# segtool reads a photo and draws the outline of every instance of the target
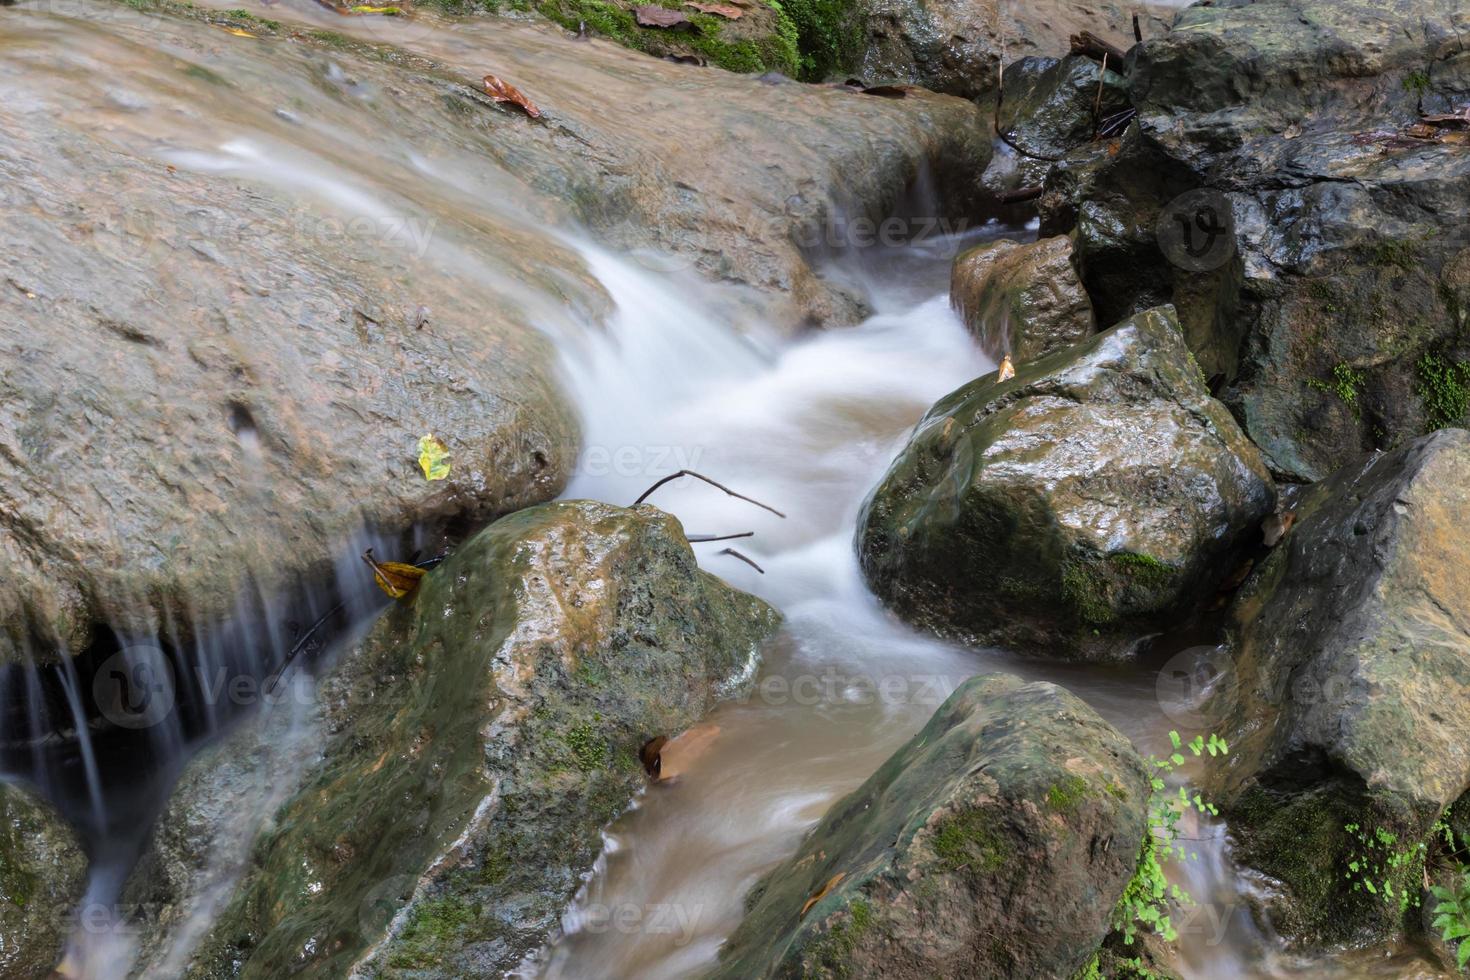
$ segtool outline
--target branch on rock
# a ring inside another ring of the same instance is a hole
[[[719,552],[720,555],[728,555],[737,559],[745,563],[756,570],[760,574],[764,575],[764,569],[748,557],[732,548],[726,548]]]
[[[1105,59],[1119,66],[1126,60],[1126,53],[1120,48],[1089,31],[1085,31],[1070,36],[1070,50],[1073,55],[1082,55],[1103,63]]]
[[[662,478],[656,482],[631,505],[635,507],[643,503],[656,491],[666,484],[686,476],[693,477],[719,489],[731,496],[749,503],[768,511],[784,519],[786,515],[770,506],[752,498],[739,493],[708,477],[691,470],[683,469],[677,472]]]

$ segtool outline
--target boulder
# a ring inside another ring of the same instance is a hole
[[[218,840],[235,855],[241,817],[229,814],[235,802],[259,798],[264,771],[284,802],[270,810],[208,934],[193,946],[187,936],[150,937],[142,946],[153,956],[134,970],[144,976],[332,977],[345,975],[500,976],[546,940],[602,848],[601,830],[625,808],[646,779],[638,754],[646,740],[686,728],[753,674],[760,645],[779,620],[771,608],[699,570],[677,520],[650,506],[628,509],[572,500],[522,510],[491,525],[425,578],[412,599],[396,607],[325,677],[308,713],[306,762],[274,768],[283,749],[269,728],[225,743],[236,750],[203,755],[184,779],[127,892],[183,911],[220,880],[206,870]],[[165,910],[165,924],[182,918]]]
[[[1089,57],[1072,55],[1062,58],[1025,57],[1006,67],[996,121],[999,130],[1022,152],[1054,162],[1095,137],[1098,123],[1131,106],[1120,64],[1106,69]]]
[[[953,263],[950,300],[987,355],[997,361],[1008,354],[1019,364],[1075,344],[1094,332],[1092,306],[1071,262],[1072,248],[1069,238],[1060,236],[1024,244],[1002,238],[962,252]]]
[[[916,0],[870,0],[866,7],[867,41],[859,69],[871,79],[903,79],[931,89],[973,99],[994,93],[1000,64],[1022,56],[1061,57],[1069,52],[1069,35],[1089,31],[1126,50],[1133,44],[1131,18],[1137,10],[1146,37],[1165,31],[1168,21],[1164,8],[1117,3],[1111,0],[1083,5],[1071,0],[1040,0],[1027,4],[1004,3],[999,0],[941,0],[927,3]]]
[[[1458,110],[1470,103],[1470,54],[1462,50],[1463,12],[1457,0],[1380,3],[1373,0],[1263,0],[1257,3],[1197,4],[1181,12],[1173,31],[1137,46],[1126,65],[1130,98],[1139,111],[1136,127],[1106,146],[1080,148],[1050,172],[1042,205],[1042,234],[1075,233],[1077,266],[1104,322],[1165,301],[1177,306],[1191,347],[1273,469],[1293,482],[1317,481],[1369,449],[1389,449],[1431,430],[1463,421],[1470,401],[1470,345],[1464,334],[1455,276],[1470,257],[1463,228],[1470,222],[1470,160],[1455,134],[1422,140],[1409,135],[1420,114]]]
[[[1344,469],[1300,496],[1292,530],[1247,579],[1231,609],[1233,666],[1210,707],[1231,754],[1213,770],[1211,791],[1229,818],[1236,858],[1282,882],[1284,895],[1272,908],[1274,924],[1285,935],[1311,943],[1336,943],[1399,932],[1406,913],[1395,897],[1384,901],[1385,880],[1394,894],[1417,898],[1425,870],[1420,845],[1432,843],[1431,827],[1470,789],[1470,538],[1463,525],[1470,499],[1470,432],[1449,429]],[[1363,877],[1373,880],[1379,895],[1352,887]]]
[[[350,535],[364,527],[406,533],[471,528],[560,492],[576,454],[577,424],[555,381],[554,352],[543,329],[586,330],[610,312],[610,301],[561,229],[579,221],[616,246],[650,248],[745,291],[779,296],[777,317],[790,325],[860,317],[861,299],[818,278],[803,245],[844,244],[842,220],[885,217],[922,174],[963,195],[988,160],[990,143],[975,105],[916,91],[900,101],[700,70],[489,18],[444,33],[417,19],[384,45],[385,18],[342,18],[339,34],[306,25],[184,5],[145,10],[98,2],[99,24],[23,4],[5,12],[15,37],[47,37],[57,58],[6,58],[6,165],[0,193],[0,554],[9,586],[0,593],[0,661],[85,648],[109,627],[141,636],[211,622],[250,600],[328,578]],[[540,105],[541,121],[491,101],[482,88],[487,65],[503,73]],[[418,468],[418,440],[432,432],[453,454],[447,480],[428,482]],[[249,44],[220,44],[222,26],[256,35]],[[117,70],[99,76],[87,45]]]
[[[946,396],[930,410],[869,500],[859,520],[859,554],[866,579],[883,602],[911,622],[944,634],[1054,657],[1102,660],[1127,656],[1143,635],[1174,624],[1206,596],[1240,546],[1257,541],[1259,522],[1275,508],[1275,491],[1264,464],[1223,405],[1212,399],[1181,338],[1173,311],[1167,307],[1142,313],[1069,349],[1020,365],[1010,381],[987,375]]]
[[[76,836],[64,819],[50,806],[19,785],[0,782],[0,976],[22,979],[48,977],[61,959],[87,884],[87,861]]]
[[[748,915],[725,946],[715,978],[820,977],[886,977],[903,980],[937,977],[1071,978],[1096,957],[1144,843],[1150,784],[1142,761],[1127,740],[1072,694],[1052,684],[992,673],[968,680],[951,695],[922,730],[859,789],[834,805],[792,858],[760,880],[748,898]]]

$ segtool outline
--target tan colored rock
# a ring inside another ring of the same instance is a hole
[[[925,167],[974,179],[990,153],[977,107],[923,92],[898,101],[669,64],[601,42],[580,43],[556,31],[485,18],[443,27],[436,19],[341,18],[334,33],[241,20],[253,37],[226,41],[231,14],[178,5],[167,13],[103,4],[108,16],[94,24],[21,4],[5,13],[17,37],[49,37],[47,56],[6,57],[0,127],[7,135],[0,203],[0,533],[0,662],[31,646],[43,657],[87,646],[101,623],[144,633],[218,619],[251,589],[270,594],[328,576],[349,536],[365,524],[392,531],[472,526],[558,494],[577,451],[577,427],[554,379],[554,352],[542,328],[594,328],[610,302],[565,236],[580,223],[619,247],[650,247],[746,293],[771,294],[788,324],[855,319],[862,302],[819,279],[801,245],[840,228],[838,215],[880,217]],[[543,112],[537,121],[482,94],[482,78],[491,69],[521,89]],[[453,453],[449,479],[428,483],[417,467],[417,441],[433,432]]]
[[[1003,239],[962,252],[956,259],[952,270],[951,301],[987,354],[997,361],[1007,355],[1019,364],[1080,342],[1095,330],[1092,305],[1072,263],[1071,239],[1060,236],[1023,244]]]

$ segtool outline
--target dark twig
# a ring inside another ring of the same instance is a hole
[[[1103,119],[1098,129],[1097,138],[1111,138],[1124,130],[1137,114],[1137,109],[1130,107]]]
[[[1083,55],[1098,61],[1108,58],[1115,64],[1122,64],[1126,59],[1126,52],[1090,31],[1084,31],[1079,34],[1070,35],[1070,52],[1075,55]]]
[[[1108,68],[1108,56],[1105,52],[1101,65],[1092,114],[1094,123],[1093,138],[1096,139],[1101,124],[1100,115],[1101,101],[1105,78]]]
[[[691,470],[682,469],[677,472],[658,480],[635,501],[632,506],[637,506],[645,502],[653,493],[666,484],[685,476],[694,477],[719,489],[731,496],[752,504],[770,512],[784,519],[786,515],[772,507],[745,495],[741,494],[706,476]]]
[[[732,548],[726,548],[719,552],[720,555],[728,555],[737,559],[747,564],[761,574],[765,574],[763,568],[748,557]]]
[[[1143,42],[1143,36],[1140,23],[1140,15],[1135,11],[1132,15],[1132,24],[1136,44]]]
[[[686,538],[690,543],[704,543],[745,538],[754,536],[755,531],[748,531],[722,535],[703,534],[687,535]]]

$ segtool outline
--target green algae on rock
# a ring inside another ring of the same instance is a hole
[[[184,972],[190,977],[340,976],[352,968],[367,976],[461,977],[504,973],[545,942],[601,849],[600,833],[628,804],[645,779],[637,754],[645,739],[685,729],[752,673],[760,644],[779,622],[774,610],[700,570],[676,520],[651,506],[628,509],[575,500],[528,508],[494,523],[427,577],[411,602],[395,608],[323,679],[317,720],[322,744],[254,844],[245,874]],[[160,892],[148,868],[165,869],[175,902],[193,901],[192,874],[167,870],[200,866],[199,849],[231,823],[216,803],[237,753],[205,756],[185,778],[131,890],[140,896]],[[206,831],[178,832],[175,821],[201,821]]]
[[[49,976],[59,962],[86,887],[87,860],[73,830],[50,805],[38,800],[25,786],[0,782],[0,977],[33,978]]]
[[[866,578],[881,600],[909,621],[938,632],[1051,657],[1106,660],[1127,656],[1141,636],[1177,623],[1207,595],[1234,551],[1255,541],[1260,521],[1275,508],[1275,490],[1262,460],[1223,405],[1210,397],[1180,335],[1172,309],[1149,310],[1077,345],[1020,366],[1008,382],[989,374],[950,394],[931,409],[867,503],[858,525],[860,557]]]
[[[992,673],[968,680],[947,699],[922,731],[855,792],[836,803],[789,860],[758,882],[747,900],[748,914],[723,951],[716,980],[785,977],[888,977],[899,980],[939,977],[1070,977],[1097,955],[1145,838],[1149,783],[1144,764],[1127,740],[1076,697],[1056,685]]]

